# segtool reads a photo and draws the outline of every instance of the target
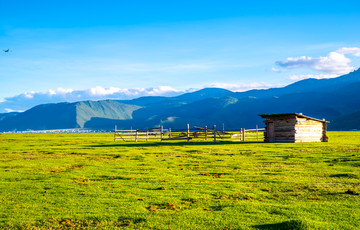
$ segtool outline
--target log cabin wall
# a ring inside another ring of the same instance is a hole
[[[323,138],[323,122],[321,122],[313,120],[306,118],[297,117],[297,122],[295,127],[296,133],[295,138],[295,142],[321,142]]]
[[[266,123],[265,142],[327,142],[326,129],[327,123],[324,121],[312,118],[298,114],[295,113],[291,114],[286,114],[264,115],[259,115],[266,119],[264,122]]]
[[[271,123],[272,121],[274,125],[274,137],[272,142],[295,142],[295,132],[296,118],[295,116],[291,117],[287,116],[281,117],[282,116],[278,117],[275,117],[271,119]]]

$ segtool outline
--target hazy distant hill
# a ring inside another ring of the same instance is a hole
[[[333,120],[333,121],[330,125],[330,129],[335,130],[340,130],[338,131],[345,130],[360,130],[360,110],[357,111],[343,116],[341,116],[339,117]]]
[[[142,107],[138,106],[125,104],[115,101],[105,100],[107,101],[100,101],[96,102],[92,101],[69,103],[46,104],[37,106],[22,113],[0,120],[0,128],[2,131],[15,130],[29,130],[56,129],[79,128],[83,128],[85,123],[93,117],[99,117],[115,119],[132,119],[132,112]]]
[[[338,130],[344,130],[359,129],[360,117],[360,69],[346,75],[331,79],[308,79],[297,82],[282,88],[276,88],[264,90],[253,90],[239,93],[235,93],[224,89],[208,88],[174,97],[144,97],[132,100],[121,101],[117,100],[89,101],[70,103],[46,104],[35,107],[22,113],[16,113],[0,114],[0,131],[12,130],[45,129],[76,128],[113,129],[115,123],[120,128],[149,128],[161,125],[173,128],[184,128],[188,122],[192,125],[203,126],[221,125],[224,123],[227,129],[253,128],[257,125],[262,126],[262,120],[257,114],[270,113],[300,112],[313,117],[330,120],[329,129]]]
[[[10,112],[8,113],[0,113],[0,121],[11,117],[15,116],[19,114],[19,112]]]
[[[346,85],[352,84],[353,83],[360,82],[360,69],[357,70],[342,76],[336,78],[326,79],[308,79],[302,80],[281,88],[274,88],[262,90],[252,90],[244,92],[237,93],[237,97],[249,97],[249,96],[261,98],[277,96],[282,96],[282,95],[298,93],[315,92],[327,92],[339,89]]]
[[[237,94],[233,92],[225,89],[215,88],[206,88],[190,93],[186,93],[173,98],[176,100],[177,100],[189,103],[192,102],[199,101],[203,99],[212,98],[232,97],[233,97]]]

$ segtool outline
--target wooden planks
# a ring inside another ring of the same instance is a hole
[[[265,141],[268,142],[316,142],[327,141],[326,130],[326,123],[327,122],[297,114],[280,114],[275,116],[269,115],[270,116],[263,115],[262,117],[266,118],[266,126]]]

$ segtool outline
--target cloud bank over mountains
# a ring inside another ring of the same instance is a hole
[[[40,104],[50,103],[67,102],[71,102],[87,100],[95,100],[112,99],[127,100],[145,96],[175,96],[184,93],[181,91],[168,86],[161,86],[153,88],[144,88],[124,89],[113,87],[106,88],[99,86],[93,88],[82,90],[65,89],[61,88],[54,90],[51,89],[45,92],[36,92],[32,91],[28,92],[12,97],[5,98],[5,100],[0,103],[0,112],[4,112],[23,111]]]
[[[110,87],[106,88],[99,86],[93,88],[82,90],[78,90],[59,88],[55,90],[50,89],[45,92],[36,92],[32,91],[23,93],[12,97],[5,98],[5,100],[0,102],[0,113],[11,112],[21,112],[40,104],[64,102],[72,102],[90,100],[103,100],[107,99],[124,100],[130,100],[136,98],[147,96],[168,96],[166,97],[176,96],[184,93],[196,91],[201,88],[190,89],[182,91],[169,86],[162,86],[151,88],[142,88],[124,89],[116,87]],[[253,89],[267,89],[275,86],[264,82],[244,83],[231,84],[227,83],[214,82],[204,86],[207,88],[220,88],[227,89],[234,92],[241,92]]]
[[[242,92],[254,89],[266,89],[274,87],[280,87],[284,85],[275,85],[264,82],[243,83],[234,84],[228,83],[214,82],[207,85],[205,86],[208,88],[221,88],[229,90],[235,92]]]
[[[161,86],[149,88],[135,88],[129,89],[125,88],[111,87],[106,88],[101,86],[97,86],[95,87],[81,90],[77,89],[71,89],[57,88],[56,90],[50,89],[46,91],[42,92],[31,91],[27,92],[0,100],[0,113],[15,112],[21,112],[41,104],[65,102],[73,102],[91,100],[95,101],[108,99],[121,100],[129,100],[141,97],[150,96],[163,96],[167,97],[176,96],[184,93],[191,92],[201,89],[202,88],[192,88],[182,91],[169,86]],[[228,83],[214,82],[205,85],[204,88],[220,88],[227,89],[234,92],[241,92],[253,89],[265,89],[273,87],[280,87],[280,85],[274,85],[264,82],[242,83]]]
[[[356,69],[355,67],[351,65],[352,60],[349,56],[360,57],[360,48],[356,47],[345,47],[329,53],[325,58],[321,56],[317,58],[305,56],[297,57],[290,57],[285,60],[281,61],[277,61],[276,64],[281,67],[285,70],[296,69],[307,69],[322,72],[321,74],[310,74],[292,75],[288,78],[291,80],[296,81],[309,78],[323,79],[324,78],[333,78],[350,72]],[[273,69],[274,72],[280,72],[281,70],[274,68]]]

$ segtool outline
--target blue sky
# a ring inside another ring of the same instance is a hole
[[[0,50],[10,49],[10,53],[0,52],[0,112],[23,110],[40,103],[93,99],[116,98],[124,99],[150,95],[172,95],[193,89],[208,87],[221,87],[236,91],[242,91],[254,88],[264,88],[284,86],[295,81],[311,77],[316,78],[336,77],[360,67],[360,31],[357,27],[360,23],[360,2],[356,1],[108,1],[42,1],[0,0]]]

